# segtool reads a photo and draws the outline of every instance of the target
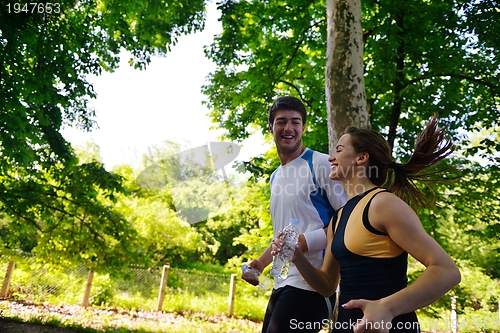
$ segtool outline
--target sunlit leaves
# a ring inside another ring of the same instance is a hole
[[[498,132],[500,125],[500,34],[500,12],[495,1],[418,1],[408,2],[384,1],[363,1],[363,16],[365,87],[372,128],[387,136],[391,130],[395,136],[394,156],[397,161],[406,162],[413,149],[414,139],[434,113],[438,113],[440,126],[445,128],[457,147],[456,160],[446,162],[460,165],[461,181],[432,186],[442,208],[449,209],[423,210],[418,212],[425,228],[453,254],[464,256],[476,265],[485,269],[490,276],[498,277],[500,227],[498,223],[500,188]],[[231,1],[220,2],[224,30],[205,52],[218,65],[204,89],[213,122],[227,131],[227,138],[240,141],[248,136],[250,126],[255,126],[267,134],[267,111],[276,95],[291,94],[303,99],[310,114],[304,139],[307,146],[327,153],[328,137],[326,123],[325,92],[326,10],[322,1]],[[257,176],[265,178],[277,166],[276,157],[258,156],[242,165]],[[472,251],[460,251],[449,238],[447,231],[460,228],[468,235],[459,242],[464,247],[469,239],[477,247]],[[257,246],[260,230],[254,230],[237,238],[241,243]],[[471,141],[470,133],[479,133]]]
[[[498,73],[500,69],[498,49],[491,45],[499,45],[495,32],[499,27],[498,12],[491,1],[477,2],[430,1],[406,3],[385,1],[381,2],[363,2],[363,27],[365,39],[365,83],[373,127],[387,134],[389,125],[398,127],[398,145],[405,156],[413,145],[413,139],[422,128],[420,124],[436,112],[455,139],[459,129],[471,130],[476,118],[485,127],[494,127],[498,122],[499,88]],[[326,10],[323,3],[297,0],[291,2],[251,1],[225,1],[220,3],[224,31],[207,50],[207,55],[219,65],[211,76],[211,83],[204,87],[213,120],[227,131],[227,136],[234,140],[243,139],[248,135],[247,126],[253,123],[266,132],[266,111],[275,96],[281,94],[291,94],[304,98],[311,113],[310,131],[305,137],[306,143],[313,148],[326,151],[326,137],[324,91]],[[403,64],[400,70],[395,66],[398,61]],[[402,91],[394,90],[398,83]],[[393,113],[397,105],[399,113]]]
[[[132,55],[131,63],[140,69],[149,63],[151,54],[165,54],[180,35],[203,29],[205,2],[201,0],[175,1],[156,0],[127,2],[111,0],[58,1],[62,12],[49,14],[8,12],[6,5],[0,8],[0,102],[0,205],[3,252],[19,249],[36,252],[47,260],[63,259],[82,262],[96,270],[118,268],[125,264],[125,259],[131,262],[144,258],[137,246],[140,237],[130,223],[113,208],[119,193],[125,193],[121,178],[105,170],[103,165],[91,156],[83,163],[79,162],[69,144],[60,133],[62,126],[72,126],[90,131],[95,125],[95,112],[89,101],[97,95],[85,75],[112,71],[119,65],[119,53],[127,49]]]

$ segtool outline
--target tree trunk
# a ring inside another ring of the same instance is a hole
[[[326,68],[326,94],[329,149],[331,153],[335,147],[336,143],[347,127],[352,126],[363,128],[370,128],[370,123],[367,108],[364,80],[363,54],[364,46],[362,31],[362,16],[360,0],[327,0],[327,45]]]

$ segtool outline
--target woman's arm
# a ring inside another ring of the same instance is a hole
[[[375,228],[388,234],[395,243],[426,267],[422,274],[409,286],[391,295],[377,301],[355,300],[349,302],[343,307],[348,308],[362,308],[364,315],[364,319],[370,322],[385,322],[390,321],[396,316],[416,310],[428,305],[439,299],[448,291],[460,282],[461,277],[458,268],[450,257],[438,243],[426,233],[416,213],[403,201],[391,193],[379,193],[373,200],[370,207],[368,216],[370,221]],[[356,332],[364,332],[363,323]]]
[[[339,281],[339,265],[337,261],[333,256],[330,249],[333,238],[333,233],[331,228],[329,226],[327,236],[327,244],[325,256],[321,270],[316,268],[312,265],[310,263],[304,255],[299,244],[297,244],[293,260],[292,260],[299,271],[307,283],[322,295],[325,297],[330,297],[336,291]]]

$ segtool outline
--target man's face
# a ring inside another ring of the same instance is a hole
[[[275,144],[279,152],[284,153],[293,153],[302,146],[302,136],[305,129],[300,113],[296,111],[279,110],[275,113],[275,117],[273,123],[269,124],[269,128],[274,137]]]

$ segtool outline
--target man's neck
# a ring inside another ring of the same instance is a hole
[[[280,161],[281,165],[285,165],[298,157],[303,153],[306,148],[305,146],[301,145],[294,151],[292,152],[287,152],[285,153],[278,150],[278,154]]]

